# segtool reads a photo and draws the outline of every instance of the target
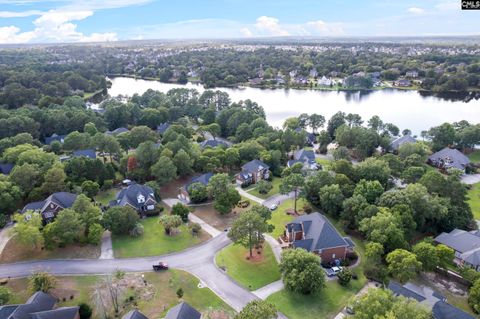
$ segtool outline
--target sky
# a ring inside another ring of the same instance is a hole
[[[480,35],[480,11],[460,11],[461,0],[345,0],[196,0],[18,0],[0,0],[0,44],[87,42],[149,39],[190,39],[251,38],[279,36],[345,37],[366,36],[424,36],[447,35]]]

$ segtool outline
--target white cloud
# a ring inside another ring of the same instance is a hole
[[[0,28],[0,43],[16,43],[39,42],[83,42],[106,41],[116,41],[118,36],[114,33],[94,33],[89,36],[77,31],[77,25],[70,22],[83,20],[93,15],[93,11],[83,10],[85,11],[65,11],[51,10],[42,14],[32,22],[35,26],[34,31],[22,32],[17,26],[12,26]]]
[[[250,29],[246,27],[242,28],[241,27],[240,31],[244,37],[252,37],[253,35],[252,31],[250,31]]]
[[[265,16],[261,16],[256,20],[255,27],[261,35],[276,36],[287,36],[291,34],[286,30],[279,24],[279,20],[277,18]]]
[[[412,14],[419,15],[423,14],[425,11],[424,9],[417,7],[411,7],[407,9],[407,12]]]
[[[29,10],[27,11],[18,12],[6,11],[0,11],[0,18],[17,18],[22,17],[37,16],[42,14],[44,12],[37,10]]]
[[[327,23],[321,20],[316,20],[318,21],[310,21],[306,23],[305,27],[309,33],[309,35],[335,36],[344,35],[345,33],[342,24],[338,23]]]

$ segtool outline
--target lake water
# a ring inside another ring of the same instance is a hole
[[[472,123],[480,123],[480,100],[473,100],[467,103],[460,101],[453,101],[431,96],[423,96],[417,91],[404,91],[391,89],[378,91],[360,92],[305,90],[263,89],[246,87],[242,89],[219,88],[219,90],[227,92],[232,101],[251,99],[264,107],[268,123],[275,127],[281,127],[285,119],[303,113],[317,113],[329,118],[336,112],[356,113],[362,116],[365,122],[374,115],[378,115],[384,122],[389,122],[398,126],[401,130],[407,128],[416,134],[445,122],[453,122],[463,120],[467,120]],[[166,92],[173,88],[195,88],[200,92],[204,91],[203,86],[190,83],[185,85],[164,83],[156,81],[140,80],[123,77],[111,78],[112,86],[107,92],[112,96],[122,95],[131,96],[136,93],[141,94],[150,89]]]

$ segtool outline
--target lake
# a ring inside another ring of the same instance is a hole
[[[472,100],[468,103],[461,101],[454,101],[432,96],[422,96],[418,91],[406,91],[391,89],[361,92],[278,89],[263,89],[246,87],[242,89],[220,88],[218,89],[228,93],[232,101],[237,101],[249,99],[256,102],[264,108],[268,123],[275,127],[281,127],[286,118],[297,116],[302,113],[317,113],[329,118],[336,112],[357,113],[366,121],[374,115],[378,115],[383,121],[395,124],[402,130],[408,128],[415,134],[446,122],[454,122],[462,120],[467,120],[472,123],[480,123],[480,100]],[[143,94],[148,88],[164,92],[174,88],[193,88],[201,92],[205,90],[202,85],[189,83],[185,85],[167,83],[123,77],[111,78],[112,86],[107,92],[112,96],[122,95],[131,96],[136,93]]]

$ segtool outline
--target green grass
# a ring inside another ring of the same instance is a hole
[[[332,161],[330,160],[325,159],[321,158],[317,158],[315,159],[317,163],[318,164],[322,165],[322,169],[325,171],[329,171],[331,168]]]
[[[232,244],[220,251],[216,256],[216,262],[219,267],[225,267],[227,274],[240,284],[250,290],[255,290],[280,279],[280,274],[278,265],[270,245],[264,244],[262,252],[263,258],[257,261],[251,261],[246,259],[249,253],[247,249],[242,246]]]
[[[144,232],[143,236],[135,238],[130,236],[112,236],[112,243],[115,257],[119,258],[138,257],[160,255],[183,250],[189,247],[208,239],[209,235],[202,231],[199,237],[192,236],[186,224],[179,227],[179,231],[176,235],[170,236],[166,235],[163,227],[158,222],[158,217],[152,217],[141,220],[141,223],[144,227]]]
[[[257,189],[255,185],[251,185],[253,186],[255,186],[247,191],[252,195],[260,198],[263,199],[269,198],[271,196],[279,193],[280,191],[280,187],[282,180],[281,178],[277,177],[273,177],[272,181],[271,181],[273,188],[266,194],[260,194]]]
[[[116,199],[116,196],[119,191],[119,189],[113,188],[103,191],[100,191],[95,198],[96,201],[99,202],[104,205],[108,205],[110,201],[111,201]]]
[[[468,157],[469,158],[471,162],[476,163],[480,163],[480,150],[476,150],[478,151],[475,151],[469,154]]]
[[[270,234],[272,237],[277,238],[284,233],[285,227],[286,224],[292,221],[295,217],[291,215],[286,214],[287,209],[293,209],[294,205],[294,199],[290,199],[283,202],[276,210],[272,212],[272,217],[269,223],[275,226],[274,230]],[[301,198],[297,200],[297,210],[302,210],[305,203],[308,203],[303,199]]]
[[[480,219],[480,183],[476,184],[474,184],[467,194],[469,204],[473,213],[475,219]]]

